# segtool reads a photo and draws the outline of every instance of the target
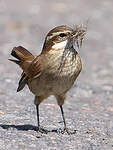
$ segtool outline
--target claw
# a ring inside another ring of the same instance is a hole
[[[37,131],[38,133],[47,134],[48,132],[49,131],[43,128],[39,127],[38,129],[37,127]]]
[[[64,134],[67,133],[69,135],[75,134],[77,130],[71,131],[67,128],[62,129],[64,130],[60,129],[59,129],[56,131],[60,134]]]

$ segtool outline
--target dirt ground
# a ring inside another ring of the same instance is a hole
[[[113,150],[113,0],[93,0],[95,1],[87,0],[50,0],[46,1],[42,0],[0,0],[0,150],[50,150],[104,150]],[[35,106],[33,103],[34,96],[29,91],[27,87],[21,93],[16,93],[17,86],[21,70],[18,66],[8,61],[10,57],[10,53],[13,47],[21,45],[30,50],[33,54],[38,55],[40,52],[43,45],[44,39],[49,30],[58,25],[66,24],[72,27],[78,24],[88,24],[88,31],[81,50],[79,51],[83,62],[83,69],[77,81],[73,87],[68,93],[66,102],[64,106],[64,109],[67,125],[72,130],[77,129],[76,134],[72,135],[56,133],[53,129],[63,128],[62,120],[59,108],[54,97],[51,97],[40,105],[40,117],[41,125],[46,129],[51,131],[47,134],[39,134],[35,131],[36,123],[36,113]]]

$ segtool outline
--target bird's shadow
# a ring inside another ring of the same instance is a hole
[[[0,124],[0,128],[1,126],[2,128],[7,130],[11,128],[19,130],[24,131],[32,130],[37,131],[37,126],[29,125],[31,124],[19,125],[12,125],[4,124]],[[49,130],[45,129],[42,127],[42,130],[45,130],[48,134],[48,132],[52,132],[57,133],[58,130],[56,129]]]

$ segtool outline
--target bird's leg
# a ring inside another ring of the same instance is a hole
[[[63,120],[64,126],[64,130],[66,130],[67,126],[66,128],[66,123],[64,115],[64,113],[62,105],[61,104],[60,108]]]
[[[64,130],[60,132],[63,134],[66,132],[69,134],[75,134],[76,132],[76,130],[72,131],[73,132],[69,131],[69,130],[66,125],[65,116],[64,118],[64,113],[62,105],[60,105],[60,108],[63,120],[64,124]]]
[[[37,127],[38,131],[40,127],[39,116],[39,105],[37,103],[36,105],[37,117],[37,121],[38,129]]]
[[[63,120],[64,126],[64,131],[61,131],[61,133],[64,133],[65,131],[69,134],[68,130],[66,126],[66,121],[65,120],[64,113],[62,105],[60,105],[60,108]]]
[[[76,130],[71,132],[69,130],[66,125],[66,123],[63,109],[62,105],[63,105],[66,98],[66,96],[64,92],[63,94],[59,95],[55,95],[55,96],[57,100],[57,102],[60,108],[63,120],[64,126],[64,130],[63,131],[61,130],[62,131],[58,130],[59,133],[60,131],[62,134],[66,132],[69,134],[75,134]]]
[[[37,128],[37,132],[43,133],[47,134],[48,132],[48,131],[44,129],[40,126],[39,115],[39,106],[40,105],[36,104],[37,116],[37,126],[38,124]]]
[[[62,133],[62,134],[66,131],[68,134],[68,130],[66,126],[66,121],[65,120],[64,113],[62,105],[63,105],[66,97],[65,93],[61,95],[55,95],[55,96],[57,100],[57,102],[60,108],[63,120],[64,126],[64,130],[62,131],[59,130],[57,131]]]
[[[36,96],[35,99],[34,104],[35,102],[36,107],[37,117],[37,132],[39,132],[47,134],[49,132],[47,130],[43,129],[40,125],[39,112],[39,105],[41,102],[41,101],[45,100],[41,97]]]

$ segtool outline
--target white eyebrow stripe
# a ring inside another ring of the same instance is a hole
[[[48,40],[52,39],[55,35],[59,35],[61,33],[69,33],[69,31],[60,31],[56,32],[50,33],[52,34],[48,36],[47,39]]]
[[[68,33],[70,31],[56,31],[58,32],[53,32],[52,35],[60,34],[61,33]]]
[[[65,48],[67,43],[67,40],[60,42],[53,45],[52,48],[57,49],[61,48]]]

